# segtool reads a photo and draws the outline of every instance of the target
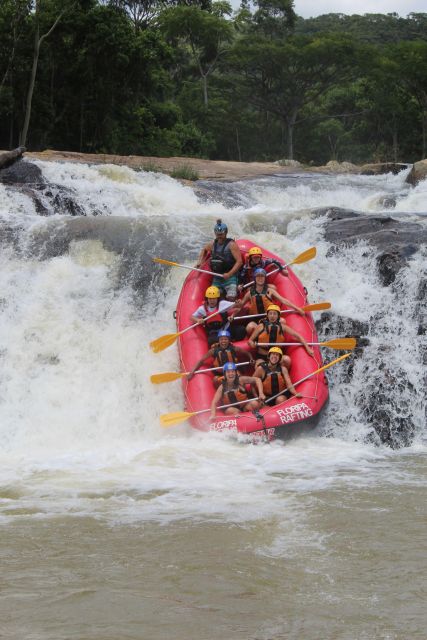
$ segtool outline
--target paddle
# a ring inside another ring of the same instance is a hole
[[[155,354],[162,351],[173,344],[178,336],[182,335],[187,331],[201,325],[201,323],[194,323],[194,324],[179,332],[171,334],[167,334],[160,337],[151,342],[150,343],[150,347]],[[207,316],[203,320],[204,322],[208,319],[218,314],[218,310]],[[231,305],[224,310],[231,309]]]
[[[201,410],[194,412],[177,412],[160,415],[160,421],[163,427],[168,427],[182,422],[193,416],[203,413],[209,412],[212,409],[207,409]],[[352,354],[348,353],[334,360],[311,373],[293,384],[294,387],[300,384],[309,378],[327,369],[337,363],[350,356]],[[248,402],[248,400],[244,400],[236,403],[221,406],[216,409],[220,409]],[[269,402],[282,393],[283,391],[276,395],[270,398],[265,402]]]
[[[304,306],[302,308],[305,312],[309,312],[321,310],[326,310],[331,308],[331,303],[327,302],[323,302],[321,303],[315,303]],[[266,312],[262,314],[249,315],[239,316],[235,316],[234,319],[236,320],[254,318],[266,316]],[[280,312],[281,314],[290,313],[297,313],[294,309],[290,309],[288,310],[283,310]]]
[[[311,260],[315,257],[317,252],[316,247],[312,247],[298,255],[293,261],[287,264],[283,265],[282,269],[278,268],[271,271],[267,272],[267,276],[271,275],[280,271],[285,268],[294,264],[301,264]],[[254,284],[255,281],[251,281],[243,286],[243,289]]]
[[[308,342],[307,344],[311,346],[324,346],[335,349],[351,350],[356,347],[356,338],[337,338],[322,343],[318,342]],[[301,342],[296,342],[292,343],[288,342],[289,343],[258,343],[260,347],[285,346],[302,346]]]
[[[182,377],[187,376],[189,372],[163,372],[165,373],[153,374],[150,378],[151,382],[155,384],[159,384],[176,380]],[[218,366],[220,367],[216,367],[198,370],[195,371],[194,374],[219,370],[223,370],[223,366]],[[249,360],[248,362],[236,363],[236,366],[242,366],[250,364]]]
[[[163,259],[154,257],[156,258],[152,258],[152,260],[158,263],[173,266],[184,268],[189,270],[193,270],[197,271],[218,277],[220,277],[224,278],[223,274],[216,273],[206,270],[194,267],[192,267],[181,264]]]

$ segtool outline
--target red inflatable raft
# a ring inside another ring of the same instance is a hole
[[[189,419],[193,427],[205,431],[228,431],[248,436],[252,439],[265,438],[271,440],[276,438],[287,439],[315,427],[328,400],[328,389],[326,377],[323,371],[310,377],[297,386],[297,391],[302,394],[302,398],[292,397],[279,405],[264,405],[258,412],[243,412],[233,416],[226,415],[219,410],[215,420],[211,422],[209,410],[193,416]],[[178,332],[193,324],[191,316],[198,306],[203,303],[206,289],[211,283],[212,276],[192,270],[185,281],[178,301],[176,316]],[[195,375],[190,382],[183,378],[183,387],[185,398],[185,411],[196,412],[209,409],[215,392],[212,381],[213,374],[209,372]],[[182,371],[190,371],[195,364],[209,349],[206,333],[203,327],[196,327],[179,336],[179,350]],[[285,351],[292,359],[290,374],[293,384],[322,367],[322,357],[318,346],[314,346],[314,358],[308,355],[303,346],[288,346]],[[288,268],[289,278],[278,272],[268,277],[268,281],[275,284],[279,293],[284,297],[301,307],[307,304],[307,292],[292,270]],[[303,317],[293,311],[285,315],[286,323],[304,337],[307,342],[318,342],[317,336],[312,316],[309,312]],[[245,259],[247,251],[255,244],[247,240],[238,240],[237,243]],[[263,256],[276,259],[283,263],[282,259],[263,248]],[[250,351],[247,341],[243,341],[236,344]],[[294,338],[288,335],[285,342],[295,342]],[[270,272],[275,266],[267,268]],[[213,366],[206,362],[206,367]]]

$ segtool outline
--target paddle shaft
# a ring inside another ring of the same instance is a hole
[[[207,270],[195,267],[184,265],[170,261],[165,260],[161,259],[152,259],[161,264],[167,264],[171,266],[175,266],[183,268],[190,270],[194,270],[199,272],[206,273],[210,275],[216,276],[224,278],[225,277],[221,274],[215,273]]]
[[[193,373],[195,374],[204,372],[208,372],[218,370],[222,370],[224,366],[219,366],[215,367],[197,370]],[[249,361],[247,362],[236,363],[236,366],[243,366],[251,364]],[[189,375],[187,374],[191,372],[186,372],[188,373],[184,373],[181,375]]]
[[[330,308],[330,303],[312,303],[314,304],[303,306],[302,308],[305,312],[314,310],[318,310],[317,308],[320,304],[324,305],[321,310],[325,309]],[[262,314],[258,314],[239,316],[234,317],[235,320],[255,318],[262,317],[266,317],[266,312]],[[283,314],[294,313],[298,312],[293,309],[289,309],[287,310],[281,310],[280,313]]]
[[[327,369],[337,363],[343,360],[351,355],[351,353],[347,353],[334,360],[311,373],[297,381],[298,382],[293,383],[293,387],[295,387],[308,379],[313,376]],[[268,403],[275,399],[285,392],[282,391],[267,399],[265,402]]]

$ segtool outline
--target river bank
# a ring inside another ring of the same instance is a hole
[[[221,180],[228,181],[248,179],[265,175],[275,175],[297,173],[311,173],[340,174],[344,173],[368,175],[377,175],[388,172],[396,173],[407,168],[409,164],[399,163],[377,163],[358,165],[347,162],[330,161],[324,166],[311,166],[303,165],[297,161],[279,160],[275,162],[241,162],[182,157],[168,157],[124,156],[113,154],[92,154],[55,150],[47,150],[38,152],[25,152],[25,158],[49,161],[61,161],[94,164],[113,164],[126,166],[136,170],[157,171],[168,174],[172,174],[187,169],[192,171],[198,180]]]

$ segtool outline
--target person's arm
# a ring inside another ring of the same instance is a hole
[[[304,316],[305,314],[304,310],[301,308],[295,305],[294,303],[280,295],[276,290],[268,288],[268,294],[269,296],[274,298],[281,302],[283,304],[295,310],[300,315]]]
[[[261,400],[265,400],[266,396],[265,396],[261,379],[259,377],[251,376],[242,376],[241,375],[240,380],[242,384],[248,384],[253,385],[254,383],[257,389],[258,397]]]
[[[206,316],[204,314],[204,310],[203,306],[200,306],[193,314],[190,319],[195,323],[199,324],[203,324],[205,320]]]
[[[203,265],[212,251],[212,242],[210,242],[203,247],[200,253],[195,266],[199,268]]]
[[[223,274],[225,280],[229,278],[239,271],[243,264],[243,262],[240,250],[237,244],[233,240],[229,246],[232,254],[236,262],[231,269],[227,272]]]
[[[213,356],[213,349],[210,349],[200,359],[194,366],[191,371],[187,374],[187,380],[190,381],[194,376],[195,371],[205,362],[208,358]]]
[[[260,378],[262,381],[262,379],[264,375],[264,371],[262,367],[260,366],[258,366],[255,370],[253,376],[254,377]]]
[[[250,337],[249,338],[248,343],[250,347],[255,348],[256,346],[256,339],[261,332],[262,332],[264,326],[262,323],[254,329]]]
[[[215,419],[216,415],[216,408],[219,402],[222,395],[222,386],[219,386],[214,396],[211,404],[211,408],[210,419]]]
[[[265,264],[266,262],[266,266],[272,264],[279,268],[282,274],[287,277],[289,275],[288,272],[287,268],[277,260],[273,259],[266,259]]]
[[[248,357],[251,364],[252,364],[256,361],[253,358],[252,354],[248,351],[247,350],[237,346],[234,347],[234,348],[236,352],[241,354],[245,357]]]
[[[302,394],[298,393],[293,385],[289,375],[288,369],[284,366],[282,364],[281,368],[283,377],[284,377],[285,382],[286,386],[289,391],[293,396],[301,398]]]
[[[312,357],[314,357],[314,353],[313,349],[309,346],[303,337],[296,331],[287,325],[286,326],[285,331],[290,335],[296,338],[304,347],[307,353]]]
[[[240,301],[241,303],[241,307],[243,307],[250,299],[250,295],[251,297],[250,291],[248,290]]]

